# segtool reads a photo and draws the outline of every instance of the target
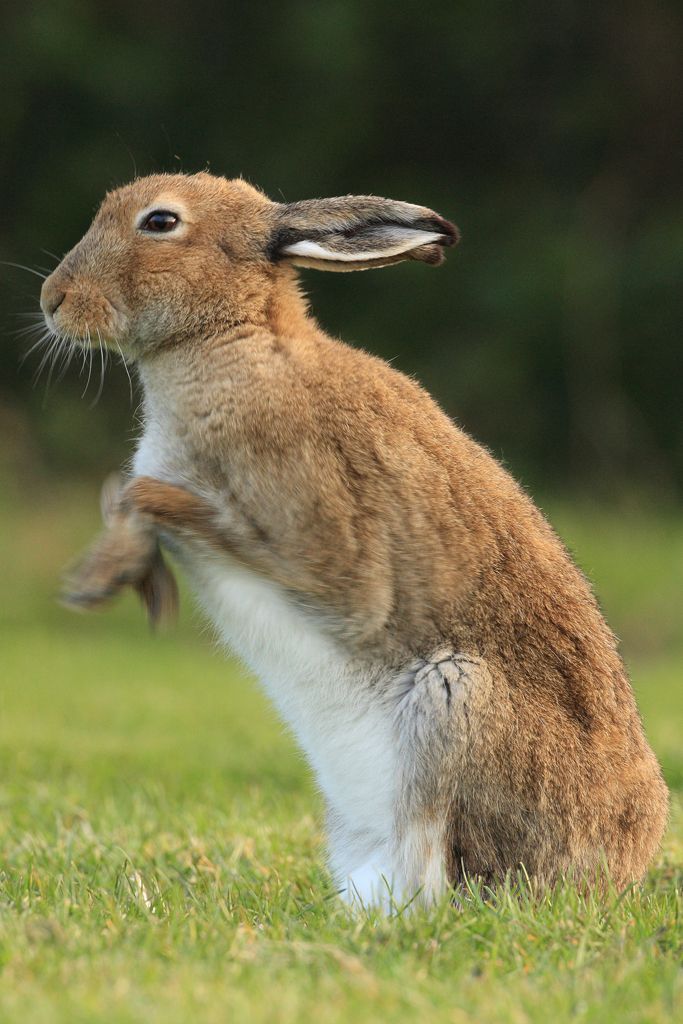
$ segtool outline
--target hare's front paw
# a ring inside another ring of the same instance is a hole
[[[137,584],[144,575],[154,553],[155,547],[134,552],[122,551],[116,543],[105,535],[99,543],[94,546],[81,563],[66,576],[61,593],[61,601],[70,607],[86,609],[96,607],[104,603],[114,596],[125,586]]]
[[[72,607],[89,608],[102,604],[128,585],[136,585],[144,578],[153,563],[157,549],[156,532],[138,516],[121,516],[116,518],[86,554],[82,561],[67,575],[62,593],[62,601]]]
[[[178,590],[174,575],[166,564],[157,542],[150,552],[146,546],[135,552],[129,551],[127,560],[121,560],[120,553],[109,539],[107,543],[101,543],[95,547],[77,569],[66,579],[61,595],[61,602],[71,609],[82,610],[95,608],[107,602],[126,586],[131,586],[139,595],[147,610],[151,625],[173,621],[177,618],[178,606]]]

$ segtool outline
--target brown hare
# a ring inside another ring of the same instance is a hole
[[[220,636],[257,674],[307,755],[327,804],[331,871],[347,900],[387,905],[414,897],[430,902],[470,875],[494,882],[520,868],[542,885],[566,875],[594,881],[606,870],[618,887],[641,878],[659,845],[667,817],[667,793],[655,758],[647,743],[624,667],[588,584],[538,510],[504,469],[446,416],[420,386],[382,361],[328,337],[311,316],[297,282],[297,265],[342,271],[377,267],[407,259],[438,265],[458,231],[430,209],[375,197],[349,197],[279,204],[244,182],[201,174],[144,177],[107,195],[88,232],[43,284],[42,305],[49,328],[80,346],[97,336],[135,365],[144,389],[144,428],[122,493],[108,496],[107,528],[70,584],[72,601],[92,606],[128,583],[140,589],[155,614],[175,603],[174,584],[160,554],[159,542],[177,557]]]

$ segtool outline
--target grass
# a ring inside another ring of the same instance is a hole
[[[553,518],[597,584],[609,617],[622,633],[647,728],[674,793],[672,823],[662,852],[644,886],[597,903],[565,887],[541,900],[505,891],[488,900],[475,890],[461,912],[446,906],[392,920],[352,915],[335,899],[323,861],[320,800],[291,741],[245,673],[215,651],[186,604],[182,624],[173,634],[151,637],[132,597],[104,615],[80,618],[58,608],[52,596],[61,568],[95,529],[96,492],[88,486],[48,492],[38,486],[28,495],[5,490],[0,501],[1,588],[0,791],[0,1019],[4,1022],[261,1022],[434,1021],[463,1022],[654,1022],[675,1020],[682,1009],[683,719],[683,641],[679,618],[682,604],[683,522],[663,517],[616,516],[594,510],[558,507]]]

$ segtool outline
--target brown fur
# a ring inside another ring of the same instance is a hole
[[[145,515],[144,510],[135,509],[131,501],[124,499],[122,483],[117,475],[107,479],[102,490],[102,511],[106,530],[80,562],[69,573],[64,582],[61,598],[63,604],[75,610],[90,609],[105,603],[125,586],[132,586],[140,597],[147,610],[150,623],[153,627],[176,620],[178,611],[178,588],[174,577],[165,560],[160,547],[156,524]]]
[[[435,713],[428,740],[433,755],[422,776],[413,772],[410,800],[444,822],[451,881],[466,872],[494,878],[522,864],[533,877],[551,881],[563,872],[597,873],[603,861],[618,886],[642,877],[660,842],[667,815],[667,790],[645,737],[622,661],[588,585],[539,511],[493,458],[453,424],[419,386],[380,360],[327,337],[308,313],[291,262],[322,266],[322,261],[287,256],[282,247],[301,237],[343,247],[363,223],[371,243],[378,223],[408,224],[444,232],[419,258],[435,260],[456,237],[454,228],[426,209],[368,198],[276,205],[248,184],[203,175],[146,178],[108,195],[89,232],[44,285],[43,304],[48,313],[62,298],[57,326],[82,338],[96,330],[137,362],[145,390],[146,417],[170,416],[183,450],[168,462],[168,481],[133,479],[122,498],[116,531],[131,529],[141,539],[128,571],[120,543],[113,579],[96,581],[90,592],[106,593],[139,576],[156,549],[157,529],[165,536],[190,535],[239,559],[321,611],[330,630],[363,662],[399,673],[416,658],[430,662],[410,678],[423,703],[437,682],[449,700]],[[151,204],[182,206],[189,226],[176,240],[140,237],[134,230],[135,211]],[[359,261],[362,268],[414,257],[417,250]]]

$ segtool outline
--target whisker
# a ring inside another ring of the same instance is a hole
[[[72,347],[67,343],[61,345],[57,351],[53,360],[53,364],[52,369],[57,371],[56,381],[58,382],[62,379],[65,369],[65,365]]]
[[[133,401],[133,389],[131,376],[129,371],[128,366],[119,343],[115,339],[115,344],[120,356],[121,361],[128,379],[129,387],[129,397],[131,406]]]
[[[47,273],[42,273],[38,270],[15,262],[10,261],[0,260],[0,263],[9,266],[24,270],[33,274],[43,280],[44,280],[50,275]]]
[[[58,337],[54,332],[50,331],[45,338],[47,345],[46,350],[36,371],[36,379],[40,374],[50,356],[52,350],[57,343]]]
[[[58,360],[68,342],[57,334],[56,344],[51,351],[51,357],[46,382],[44,400],[46,400],[48,395],[51,384],[54,371]]]
[[[45,352],[34,375],[33,384],[34,388],[36,386],[44,369],[52,357],[54,353],[59,346],[60,342],[59,336],[53,333],[52,332]]]
[[[50,337],[52,333],[50,329],[48,327],[41,335],[20,358],[19,362],[19,366],[22,367],[30,355],[38,348],[44,344]]]
[[[87,392],[90,382],[92,373],[93,361],[93,352],[92,347],[89,343],[88,347],[85,351],[87,357],[84,361],[84,367],[87,360],[88,364],[88,372],[85,387],[81,396],[83,398]],[[88,334],[88,342],[90,341]]]
[[[88,351],[84,347],[80,347],[81,365],[79,371],[79,377],[82,376],[88,361]]]
[[[102,394],[104,384],[105,368],[105,348],[103,345],[100,333],[98,332],[98,339],[100,355],[101,366],[100,381],[98,389],[94,400],[91,404],[91,408],[97,404]]]
[[[19,328],[8,332],[8,336],[17,337],[22,337],[33,334],[45,329],[45,324],[35,323],[30,325]]]
[[[74,357],[77,346],[72,343],[66,345],[63,351],[63,363],[57,377],[57,382],[61,381],[66,373]]]

